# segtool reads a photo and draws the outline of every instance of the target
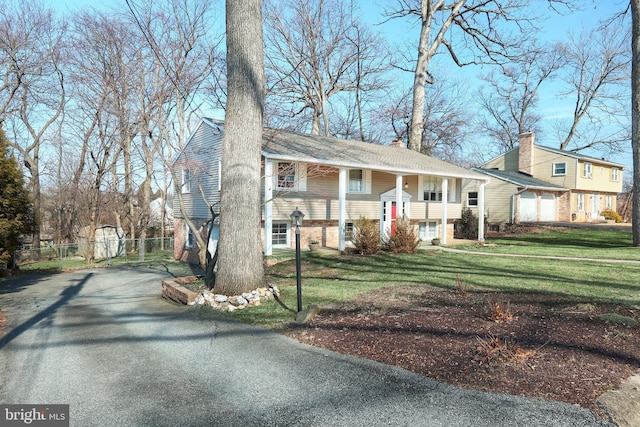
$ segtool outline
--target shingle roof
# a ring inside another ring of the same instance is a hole
[[[284,130],[265,128],[263,132],[262,156],[275,160],[299,161],[337,167],[373,169],[399,174],[413,174],[436,175],[455,178],[464,178],[487,181],[486,176],[447,162],[404,148],[322,136],[298,133]],[[203,122],[223,130],[224,122],[216,119],[204,118]]]
[[[492,169],[473,168],[474,171],[499,179],[506,181],[518,186],[533,189],[541,189],[555,191],[569,191],[569,189],[534,178],[530,175],[514,171],[504,171]]]
[[[363,168],[387,171],[392,173],[407,174],[435,174],[443,176],[474,179],[487,181],[486,177],[456,165],[413,151],[403,148],[336,138],[290,132],[281,130],[265,129],[263,136],[263,155],[268,158],[284,160],[294,160],[327,165],[336,167]]]

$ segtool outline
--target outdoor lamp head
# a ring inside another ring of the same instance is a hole
[[[290,215],[292,223],[295,226],[300,226],[305,215],[296,207],[296,208]]]

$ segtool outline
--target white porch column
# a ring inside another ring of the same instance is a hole
[[[347,169],[343,168],[339,168],[339,185],[338,206],[339,210],[338,219],[338,232],[339,242],[338,248],[341,252],[345,250],[345,236],[346,214],[346,202],[347,180]]]
[[[484,236],[485,230],[484,231],[485,217],[485,209],[484,205],[485,199],[485,188],[487,184],[486,181],[480,185],[478,193],[478,241],[483,244],[484,240]]]
[[[395,196],[396,202],[396,218],[402,217],[404,213],[403,208],[403,175],[397,175],[396,178]]]
[[[273,246],[272,243],[272,215],[273,183],[273,163],[270,159],[265,159],[264,195],[264,255],[268,256],[272,255]]]
[[[447,206],[448,198],[448,179],[443,177],[442,182],[442,208],[441,231],[441,241],[443,245],[447,243],[447,222],[448,214],[447,210],[448,204]]]

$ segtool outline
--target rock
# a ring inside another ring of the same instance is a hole
[[[218,303],[222,303],[227,301],[228,299],[229,298],[225,295],[217,294],[218,295],[214,295],[214,301]]]
[[[232,312],[236,310],[237,308],[237,307],[231,304],[229,304],[227,308],[228,313],[229,312]]]
[[[244,292],[246,293],[242,293],[241,297],[245,299],[246,301],[250,301],[254,299],[254,295],[252,293],[248,293]]]
[[[197,296],[195,300],[195,304],[202,305],[205,303],[205,300],[203,295],[201,294]]]
[[[238,306],[248,305],[248,300],[246,299],[242,296],[238,296],[236,299],[236,302]]]
[[[610,419],[620,427],[640,427],[640,371],[637,374],[632,376],[622,383],[619,389],[606,392],[598,398],[596,402],[597,406],[601,408]]]

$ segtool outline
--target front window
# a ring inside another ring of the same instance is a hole
[[[555,176],[559,176],[566,175],[566,162],[561,162],[563,163],[553,163],[553,175]]]
[[[611,195],[607,195],[606,198],[606,209],[612,209],[613,205],[613,198]]]
[[[296,167],[295,163],[289,162],[279,162],[277,168],[277,189],[292,189],[295,187],[296,179]]]
[[[425,177],[423,186],[424,198],[425,201],[442,201],[442,178],[436,177]]]
[[[288,246],[288,223],[272,223],[272,242],[273,246]]]
[[[419,238],[422,240],[429,240],[437,237],[437,222],[433,221],[426,222],[419,222]]]
[[[348,179],[348,192],[353,193],[362,193],[364,189],[364,174],[362,169],[350,169]]]
[[[616,182],[619,181],[619,170],[617,167],[613,167],[612,170],[612,181]]]
[[[583,177],[586,178],[592,178],[592,164],[587,162],[583,164]]]
[[[470,206],[478,206],[478,192],[469,192],[467,195],[467,205]]]
[[[584,194],[578,194],[577,197],[577,210],[580,211],[584,211]]]

